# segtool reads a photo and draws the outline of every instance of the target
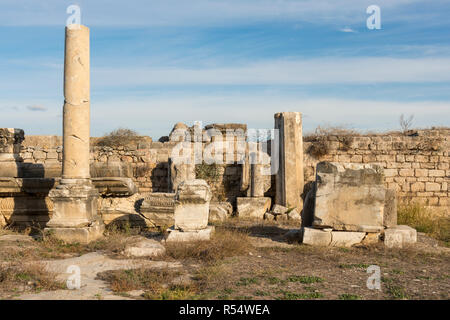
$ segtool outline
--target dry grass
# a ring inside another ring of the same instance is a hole
[[[211,264],[228,257],[246,254],[251,247],[250,240],[246,232],[228,229],[217,228],[216,232],[210,241],[204,241],[185,243],[166,243],[166,255],[178,260],[191,259],[199,260],[205,263]]]
[[[447,217],[433,214],[430,210],[419,204],[415,203],[411,204],[401,204],[398,208],[398,224],[402,224],[410,226],[414,228],[419,232],[425,233],[436,239],[443,241],[448,247],[450,244],[450,219]]]
[[[52,290],[65,289],[65,283],[56,280],[56,275],[45,270],[44,266],[38,263],[25,263],[17,264],[19,263],[11,264],[0,265],[0,292],[21,292],[30,291],[39,292],[43,290],[49,291]]]
[[[196,293],[196,288],[192,285],[186,285],[174,284],[173,282],[176,277],[181,275],[179,271],[165,270],[141,269],[134,269],[130,270],[119,270],[103,272],[98,275],[99,279],[109,282],[112,290],[117,293],[125,293],[129,291],[141,289],[146,291],[143,295],[144,299],[159,300],[170,300],[191,299]]]

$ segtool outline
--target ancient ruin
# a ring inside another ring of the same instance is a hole
[[[400,199],[426,201],[429,206],[448,208],[448,131],[425,131],[409,136],[386,136],[324,137],[328,154],[316,156],[311,153],[315,140],[304,140],[302,133],[302,115],[298,112],[283,112],[275,114],[275,134],[264,140],[250,140],[245,124],[210,124],[203,127],[198,123],[190,127],[183,123],[177,123],[166,141],[156,142],[145,136],[134,145],[119,148],[96,146],[97,138],[90,138],[89,28],[71,24],[66,29],[63,137],[26,137],[23,129],[0,129],[0,225],[39,225],[58,238],[70,242],[89,242],[101,236],[105,225],[115,221],[127,221],[133,224],[170,229],[168,241],[209,239],[213,229],[208,223],[236,218],[277,223],[297,222],[304,244],[346,246],[385,239],[387,247],[399,247],[415,241],[414,233],[405,226],[397,226],[397,204]],[[430,149],[425,144],[431,138],[442,143],[441,149]]]

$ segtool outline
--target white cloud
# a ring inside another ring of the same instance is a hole
[[[224,0],[220,1],[210,0],[195,0],[191,1],[179,0],[128,0],[125,5],[123,1],[99,0],[94,1],[80,0],[76,2],[82,9],[82,23],[89,25],[140,26],[154,26],[185,25],[195,26],[202,25],[214,25],[244,23],[259,21],[284,21],[288,20],[295,21],[301,20],[313,23],[321,21],[331,23],[362,21],[364,24],[365,10],[369,5],[373,4],[373,0],[257,0]],[[44,1],[26,0],[2,0],[2,11],[0,11],[0,25],[64,25],[68,16],[66,9],[74,1],[48,0]],[[405,8],[412,3],[425,3],[425,0],[377,0],[377,5],[392,12],[399,8]],[[391,15],[389,17],[401,19],[404,15]]]
[[[33,105],[31,106],[27,106],[27,109],[31,111],[36,111],[40,112],[47,111],[47,108],[39,105]]]
[[[346,33],[354,33],[358,32],[349,27],[346,27],[339,30],[340,31]]]
[[[166,67],[150,68],[146,67],[134,68],[93,68],[94,85],[103,86],[134,86],[157,85],[296,85],[319,84],[348,84],[403,83],[436,82],[450,81],[450,58],[424,58],[410,59],[388,58],[343,58],[330,57],[326,58],[295,60],[281,60],[261,61],[238,66],[210,67],[200,68]]]

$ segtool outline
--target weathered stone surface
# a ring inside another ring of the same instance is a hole
[[[68,25],[66,29],[65,62],[64,69],[64,92],[65,100],[63,116],[64,120],[63,133],[63,178],[72,179],[90,179],[89,165],[90,155],[90,81],[90,33],[89,28],[81,25]]]
[[[63,228],[59,227],[48,227],[44,229],[46,234],[63,241],[69,243],[79,243],[86,244],[99,238],[103,236],[104,229],[104,225],[102,221],[94,221],[89,226],[81,227],[67,227]]]
[[[122,162],[114,161],[116,162],[95,162],[90,164],[90,173],[92,178],[118,177],[125,178],[133,178],[133,171],[132,167],[130,163]]]
[[[303,158],[302,118],[301,112],[283,112],[274,114],[275,122],[275,129],[279,129],[279,156],[278,171],[276,177],[276,196],[275,203],[288,207],[294,207],[301,211],[303,206],[301,195],[303,193],[304,181]]]
[[[211,196],[210,188],[205,180],[197,179],[191,180],[183,181],[178,187],[175,199],[175,211],[174,215],[175,221],[175,229],[186,231],[193,231],[206,228],[208,224],[209,214],[209,207]]]
[[[288,208],[284,206],[277,204],[275,204],[272,209],[272,211],[275,215],[279,215],[284,214],[287,212]]]
[[[287,219],[290,220],[297,221],[301,222],[302,219],[300,214],[297,209],[295,209],[291,210],[288,214],[287,212]]]
[[[397,225],[397,198],[396,191],[392,189],[388,189],[386,190],[385,201],[384,210],[383,223],[385,227],[393,227]]]
[[[24,139],[24,132],[22,129],[10,128],[0,128],[0,162],[9,161],[14,161],[15,159],[14,154],[18,154],[20,151],[20,146]]]
[[[367,233],[362,242],[361,243],[365,245],[375,244],[379,242],[380,241],[380,237],[381,233]]]
[[[139,237],[141,239],[137,239],[131,243],[127,245],[124,251],[125,255],[132,257],[154,257],[162,255],[165,253],[165,247],[155,240]]]
[[[102,236],[104,229],[104,225],[97,211],[99,192],[93,187],[90,177],[90,39],[90,31],[86,26],[72,24],[66,27],[65,59],[64,74],[64,94],[65,100],[63,114],[63,151],[62,178],[59,185],[48,193],[54,204],[54,212],[45,230],[46,234],[51,233],[54,237],[67,242],[76,242],[87,243]]]
[[[303,243],[305,244],[321,246],[329,246],[332,240],[332,236],[331,231],[325,231],[320,229],[316,229],[308,227],[305,227],[303,233]]]
[[[402,248],[406,245],[412,244],[417,242],[417,234],[416,230],[408,226],[404,225],[400,225],[393,227],[385,229],[384,238],[385,246],[389,248]]]
[[[332,236],[331,242],[330,246],[346,247],[350,247],[355,244],[361,243],[361,242],[367,234],[364,232],[360,232],[338,231],[333,231],[331,232]]]
[[[259,197],[255,198],[251,197],[237,197],[237,211],[239,218],[250,219],[264,219],[264,214],[270,209],[271,203],[271,198],[265,197]]]
[[[371,232],[377,232],[383,230],[383,216],[385,201],[385,192],[383,171],[380,166],[372,164],[346,164],[325,162],[321,162],[317,166],[315,209],[313,226],[322,227],[331,227],[335,230]]]
[[[175,213],[175,193],[152,193],[146,197],[142,203],[140,210],[141,214],[147,219],[154,225],[159,227],[170,226],[174,225],[175,221],[174,215]]]
[[[137,188],[132,179],[130,178],[117,178],[119,177],[114,178],[110,177],[111,178],[92,178],[92,182],[94,186],[97,190],[102,196],[114,196],[118,197],[125,196],[131,196],[137,192]]]
[[[231,203],[227,202],[212,202],[210,203],[209,214],[209,221],[224,221],[232,215],[233,209]]]
[[[21,235],[9,234],[11,235],[6,235],[0,236],[0,241],[11,242],[30,242],[34,241],[33,237],[26,235]]]
[[[178,242],[201,241],[206,241],[210,240],[212,235],[214,232],[214,228],[213,226],[209,226],[205,228],[200,230],[190,231],[183,231],[177,230],[173,228],[168,229],[168,235],[166,239],[167,242]]]
[[[169,161],[170,167],[169,174],[170,190],[175,193],[179,185],[184,181],[191,180],[195,179],[195,163],[179,163],[175,162],[173,158],[170,158]]]

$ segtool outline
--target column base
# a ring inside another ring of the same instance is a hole
[[[97,205],[99,194],[89,179],[81,180],[76,180],[77,183],[61,184],[50,191],[49,196],[54,204],[54,209],[53,214],[44,231],[46,234],[50,234],[56,238],[68,242],[74,242],[87,243],[96,239],[102,236],[104,229],[104,224],[97,212]]]

